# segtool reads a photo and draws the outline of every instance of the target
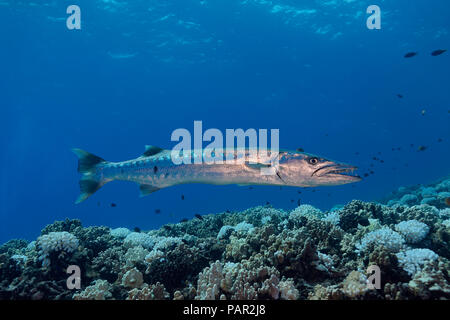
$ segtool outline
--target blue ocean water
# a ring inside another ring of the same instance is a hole
[[[297,199],[325,210],[353,199],[378,200],[399,186],[429,182],[449,174],[450,59],[447,52],[439,56],[431,56],[432,50],[449,48],[449,1],[390,1],[322,0],[318,1],[260,0],[201,1],[123,0],[34,1],[0,0],[0,71],[1,113],[0,126],[0,244],[12,238],[35,239],[44,225],[66,218],[80,218],[84,224],[149,229],[198,214],[244,209],[269,202],[275,207],[290,209],[297,205]],[[308,189],[261,186],[252,188],[235,186],[189,185],[173,186],[140,199],[136,184],[123,182],[110,183],[80,205],[73,204],[79,192],[76,157],[69,150],[76,146],[113,162],[138,157],[148,144],[171,149],[170,134],[177,128],[193,129],[193,120],[202,120],[204,128],[280,129],[280,147],[287,149],[302,148],[306,151],[359,166],[361,174],[375,172],[356,184]],[[82,30],[68,30],[66,26],[66,8],[74,3],[81,8]],[[382,30],[368,30],[366,8],[372,4],[381,6]],[[418,52],[417,56],[404,58],[406,52]]]

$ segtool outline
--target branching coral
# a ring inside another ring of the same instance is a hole
[[[142,286],[144,282],[142,273],[137,270],[136,268],[132,268],[125,273],[122,278],[122,285],[127,288],[138,288]]]
[[[110,291],[111,289],[111,285],[105,280],[95,280],[93,283],[82,291],[73,295],[73,299],[76,300],[104,300],[111,299],[112,295]]]
[[[127,300],[162,300],[167,299],[169,298],[169,294],[165,289],[163,285],[158,282],[156,284],[152,285],[145,284],[142,288],[138,289],[136,288],[129,291],[128,294]],[[179,297],[179,294],[176,295]]]
[[[407,243],[417,243],[421,241],[425,238],[429,231],[429,227],[424,223],[420,222],[416,220],[409,220],[407,221],[403,221],[395,225],[395,230],[401,234],[405,239]]]
[[[439,256],[431,250],[427,249],[412,249],[397,253],[397,257],[400,265],[409,275],[413,276],[417,273],[421,271],[422,267],[429,261],[436,260]]]
[[[64,255],[69,254],[75,251],[79,247],[79,242],[77,238],[72,234],[63,230],[62,232],[51,232],[45,235],[40,236],[37,241],[37,246],[39,249],[39,259],[42,260],[42,266],[47,267],[51,264],[50,255],[57,253],[60,257]]]
[[[243,261],[240,263],[228,263],[224,264],[219,261],[217,261],[203,270],[199,275],[196,299],[204,300],[223,299],[234,299],[238,300],[247,299],[269,298],[276,299],[298,299],[299,294],[291,279],[279,280],[279,273],[274,267],[256,266],[250,261]]]
[[[373,231],[365,235],[364,237],[356,247],[359,252],[369,251],[378,246],[382,246],[392,252],[398,252],[403,248],[405,240],[403,238],[400,234],[386,227],[384,227],[378,230]]]

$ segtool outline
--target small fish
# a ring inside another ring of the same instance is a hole
[[[111,207],[115,207],[118,206],[114,203],[111,203],[110,205]]]
[[[409,52],[405,54],[404,57],[406,58],[410,58],[415,56],[419,53],[417,52]]]
[[[203,220],[203,217],[199,214],[195,214],[195,217],[201,220]]]
[[[296,151],[300,152],[304,152],[304,149],[300,147],[301,148],[297,148]]]
[[[445,200],[445,204],[448,206],[450,206],[450,197],[446,197]]]
[[[188,219],[186,218],[184,218],[180,220],[180,223],[184,223],[188,221]]]
[[[444,140],[442,138],[438,138],[437,142],[442,142]]]
[[[168,225],[164,225],[163,228],[168,231],[172,229],[172,227]]]
[[[297,201],[297,206],[300,206],[301,202],[301,201],[299,198]]]
[[[384,160],[380,160],[380,163],[384,163]]]
[[[403,99],[403,95],[401,94],[397,94],[397,97],[401,99],[402,97]]]
[[[185,196],[183,195],[181,195],[181,200],[185,200]]]
[[[446,52],[448,50],[443,49],[439,49],[434,51],[430,54],[433,56],[438,56]]]
[[[428,147],[421,145],[423,146],[419,146],[417,150],[417,151],[422,152],[420,151],[425,151],[427,148]]]
[[[155,214],[160,214],[161,212],[161,210],[159,209],[155,209]]]
[[[364,173],[364,177],[368,177],[370,175],[368,173]]]
[[[421,113],[423,117],[426,113],[426,111],[424,108],[421,112]]]
[[[133,231],[139,233],[141,232],[141,229],[138,227],[134,227]]]
[[[296,200],[293,199],[291,199],[290,202],[292,203]]]

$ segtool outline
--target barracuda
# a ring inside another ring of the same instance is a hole
[[[143,155],[135,159],[119,162],[110,162],[92,154],[80,149],[71,149],[78,157],[78,172],[82,174],[80,181],[80,188],[81,192],[75,203],[80,203],[88,198],[106,183],[115,180],[132,181],[139,184],[141,197],[163,188],[179,184],[198,183],[221,185],[229,184],[248,185],[268,185],[306,187],[325,186],[332,186],[356,182],[362,180],[359,176],[352,174],[356,167],[341,163],[303,152],[281,151],[277,154],[278,164],[275,168],[274,174],[268,175],[261,174],[261,169],[270,167],[271,163],[266,161],[255,152],[251,150],[225,150],[216,156],[229,160],[236,160],[231,163],[224,161],[220,163],[191,162],[175,165],[171,155],[171,151],[148,145]],[[193,160],[197,157],[204,157],[205,150],[184,150],[178,157],[189,157]]]

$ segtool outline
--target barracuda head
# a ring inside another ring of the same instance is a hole
[[[317,156],[311,154],[294,152],[280,152],[278,176],[286,183],[291,185],[307,187],[322,186],[331,186],[345,184],[355,182],[362,180],[358,175],[353,174],[357,167],[333,161]]]

